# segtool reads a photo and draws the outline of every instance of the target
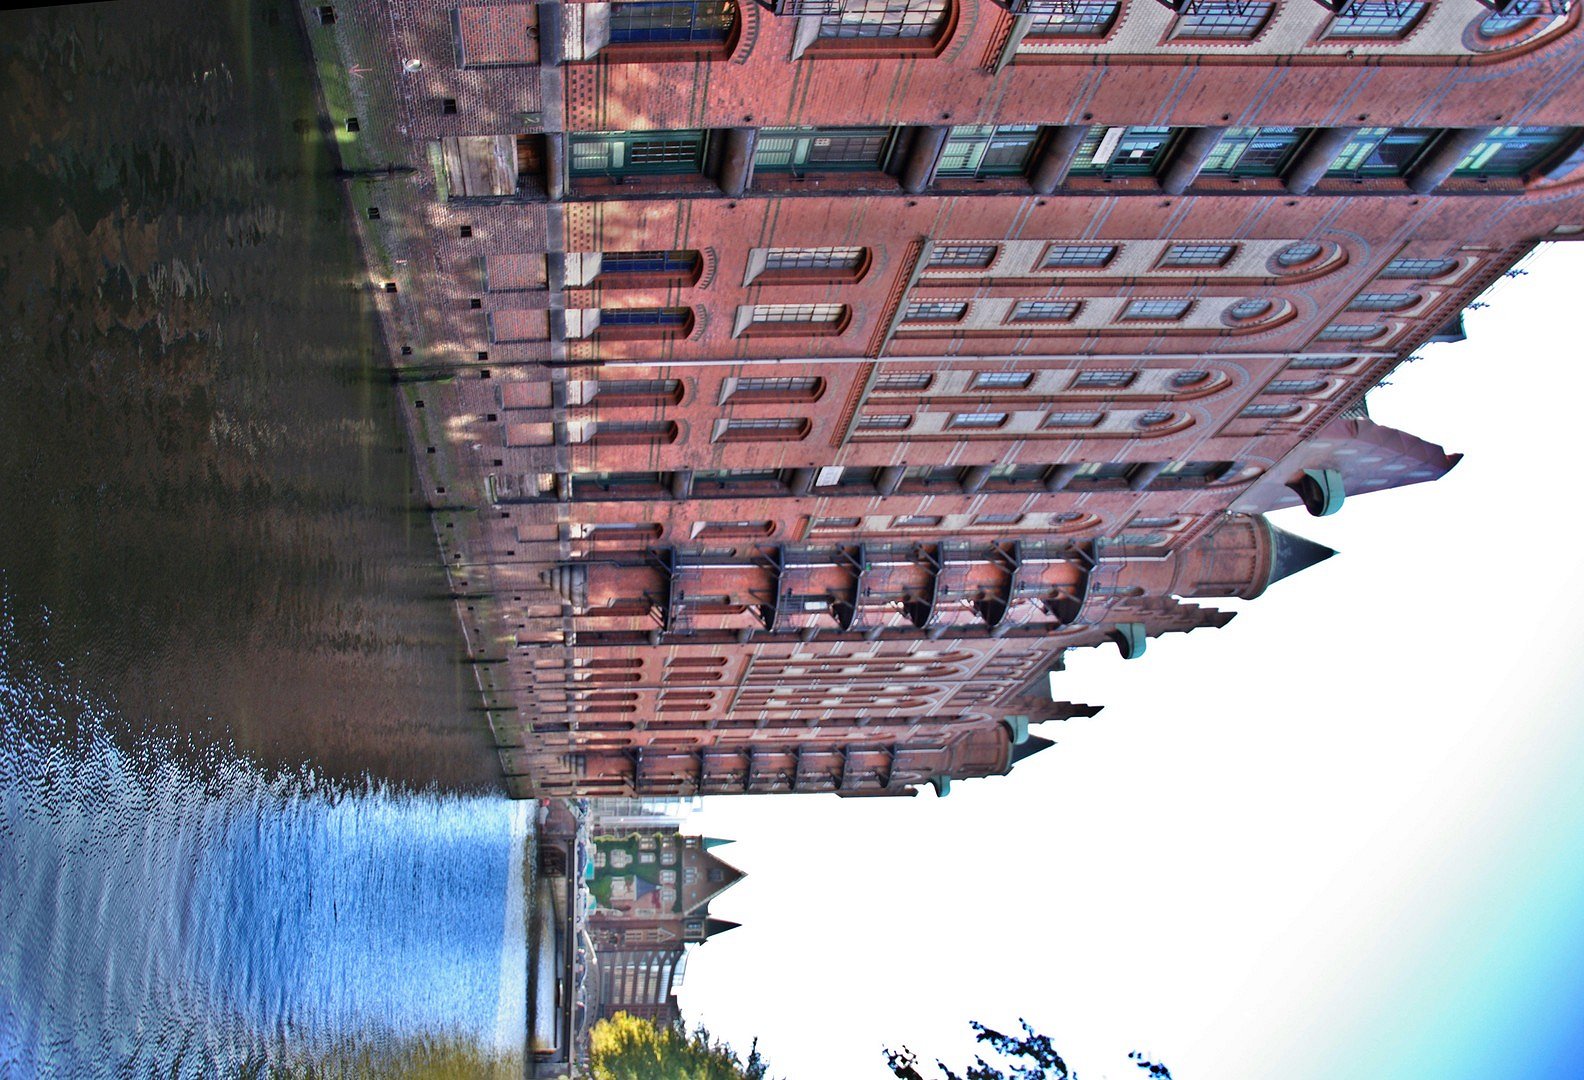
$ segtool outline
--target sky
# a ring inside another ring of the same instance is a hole
[[[1546,246],[1467,314],[1468,342],[1429,346],[1368,397],[1373,417],[1467,456],[1441,481],[1353,498],[1331,519],[1283,510],[1273,521],[1341,552],[1250,602],[1213,602],[1242,612],[1228,627],[1150,640],[1146,657],[1125,663],[1113,648],[1075,650],[1054,682],[1057,698],[1105,705],[1100,715],[1036,728],[1059,743],[1004,777],[957,783],[947,798],[839,800],[832,796],[711,797],[686,828],[737,840],[719,853],[749,876],[712,904],[712,914],[744,925],[693,950],[681,997],[684,1013],[745,1051],[753,1038],[786,1080],[887,1078],[880,1048],[900,1044],[959,1065],[971,1054],[970,1019],[1011,1027],[1023,1016],[1047,1033],[1084,1079],[1142,1076],[1125,1059],[1135,1048],[1169,1064],[1177,1080],[1584,1077],[1584,666],[1584,625],[1572,608],[1584,591],[1580,497],[1561,482],[1576,472],[1584,364],[1576,322],[1584,242]]]

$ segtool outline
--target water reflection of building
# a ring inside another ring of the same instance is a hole
[[[1427,342],[1457,339],[1463,308],[1542,240],[1584,237],[1584,42],[1580,8],[1557,0],[1423,3],[1034,3],[982,0],[504,4],[403,3],[399,22],[367,0],[373,35],[314,25],[315,43],[380,74],[361,84],[367,145],[387,147],[420,172],[416,185],[367,187],[361,227],[408,254],[382,293],[421,451],[419,457],[508,779],[519,793],[648,796],[789,792],[892,795],[1003,772],[1046,744],[1029,726],[1094,711],[1049,697],[1066,649],[1114,643],[1131,660],[1157,635],[1221,626],[1231,617],[1196,598],[1248,597],[1330,552],[1270,527],[1264,514],[1288,506],[1330,515],[1354,495],[1440,478],[1458,459],[1438,446],[1371,421],[1364,394]]]
[[[744,875],[711,851],[725,841],[682,834],[670,827],[644,830],[592,836],[586,890],[591,902],[585,926],[593,951],[585,984],[590,1017],[606,1017],[622,1011],[666,1023],[681,1022],[675,994],[685,972],[687,948],[738,925],[709,916],[709,904],[721,893]]]

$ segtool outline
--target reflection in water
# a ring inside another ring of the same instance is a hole
[[[462,1077],[520,1062],[526,1022],[526,940],[523,908],[527,805],[494,797],[342,791],[306,773],[273,778],[218,753],[201,768],[176,761],[158,741],[129,754],[93,726],[98,711],[71,691],[24,672],[0,683],[0,990],[0,1076],[233,1076],[245,1070],[301,1069],[311,1063],[334,1074],[399,1074],[418,1060],[451,1064]],[[87,720],[68,739],[59,719],[63,706]],[[15,631],[8,618],[0,626],[3,639]]]
[[[476,790],[498,786],[499,770],[470,679],[427,513],[414,499],[411,469],[364,279],[312,94],[312,69],[293,8],[283,0],[189,5],[130,2],[0,14],[0,389],[0,585],[12,598],[19,655],[44,666],[62,662],[113,706],[112,727],[129,744],[151,725],[201,746],[233,746],[257,762],[291,768],[309,760],[323,774]]]

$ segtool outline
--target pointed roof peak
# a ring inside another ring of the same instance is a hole
[[[1023,742],[1013,746],[1009,767],[1054,745],[1054,741],[1031,733]]]
[[[1274,583],[1328,559],[1337,554],[1334,549],[1289,532],[1267,522],[1272,538],[1271,570],[1266,583],[1267,588]]]

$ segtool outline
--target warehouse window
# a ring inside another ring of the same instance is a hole
[[[926,267],[933,269],[982,269],[991,265],[999,251],[999,246],[992,244],[974,244],[943,243],[932,246]]]
[[[1090,128],[1081,143],[1071,170],[1072,175],[1151,175],[1163,159],[1174,135],[1174,129],[1167,127],[1112,127],[1097,125]]]
[[[1277,253],[1275,261],[1278,266],[1284,268],[1291,268],[1305,265],[1314,261],[1321,255],[1323,249],[1320,244],[1311,242],[1297,242],[1286,246]]]
[[[736,379],[728,400],[732,402],[792,402],[817,400],[823,393],[825,384],[823,379],[818,377],[748,377]]]
[[[736,22],[736,7],[730,0],[661,0],[611,3],[609,17],[610,45],[633,45],[720,44],[728,40]]]
[[[782,418],[735,418],[722,421],[717,429],[716,442],[742,441],[795,441],[806,437],[811,426],[806,418],[786,417]]]
[[[771,248],[766,251],[765,271],[806,270],[855,270],[862,261],[865,251],[863,247],[823,247],[819,248]]]
[[[1123,370],[1109,369],[1095,369],[1078,373],[1071,385],[1075,389],[1122,388],[1129,386],[1135,380],[1135,373]]]
[[[1366,127],[1360,129],[1339,153],[1330,166],[1326,174],[1358,177],[1371,176],[1402,176],[1424,150],[1436,133],[1433,129]]]
[[[1228,129],[1205,162],[1202,172],[1213,175],[1256,176],[1273,176],[1280,173],[1301,141],[1302,131],[1293,127],[1235,127]]]
[[[1132,300],[1123,311],[1121,319],[1132,321],[1174,321],[1183,318],[1192,306],[1192,300],[1177,298],[1152,298]]]
[[[1045,418],[1043,426],[1047,428],[1092,428],[1098,426],[1105,415],[1099,411],[1060,411],[1051,413]]]
[[[967,311],[967,303],[960,301],[910,301],[904,312],[904,321],[913,322],[954,322],[962,319]]]
[[[972,384],[972,389],[993,389],[1016,390],[1026,389],[1032,381],[1032,373],[1026,372],[979,372],[975,374]]]
[[[1219,267],[1224,266],[1235,253],[1236,244],[1180,243],[1169,245],[1159,262],[1158,267],[1168,269]]]
[[[892,141],[892,128],[820,128],[768,127],[761,130],[755,147],[754,164],[756,171],[774,173],[781,172],[802,175],[806,173],[871,170],[881,168]]]
[[[1335,341],[1340,340],[1368,340],[1379,336],[1386,330],[1383,324],[1332,324],[1325,327],[1317,336],[1319,340]]]
[[[594,400],[600,407],[651,404],[676,403],[681,399],[681,382],[675,379],[644,379],[640,380],[602,379],[596,384]]]
[[[602,336],[617,334],[624,336],[664,336],[687,333],[692,327],[692,310],[686,307],[666,308],[635,308],[600,308],[598,331]]]
[[[859,280],[870,266],[870,255],[867,248],[855,246],[832,246],[804,248],[784,247],[757,249],[749,255],[749,278],[755,282],[811,283],[816,282],[850,282]]]
[[[1041,5],[1042,9],[1032,13],[1027,36],[1037,38],[1104,37],[1113,25],[1120,9],[1120,3],[1113,0],[1070,0],[1070,2],[1056,5]]]
[[[1230,319],[1237,322],[1246,322],[1258,319],[1268,314],[1274,306],[1273,301],[1262,298],[1247,298],[1230,305],[1225,315]]]
[[[1295,404],[1269,403],[1256,403],[1246,407],[1241,411],[1240,416],[1246,419],[1283,419],[1297,415],[1302,411],[1302,407]]]
[[[604,445],[626,445],[668,443],[676,441],[678,429],[674,422],[661,421],[649,422],[620,422],[600,421],[592,426],[587,442]]]
[[[949,12],[947,0],[846,0],[831,12],[821,15],[818,36],[823,39],[930,39],[935,37],[944,26]]]
[[[1070,321],[1076,316],[1081,307],[1081,302],[1072,300],[1025,300],[1016,302],[1010,320],[1015,322],[1032,321],[1039,322],[1056,321]]]
[[[875,380],[874,389],[881,392],[899,393],[908,392],[922,392],[928,390],[934,377],[928,372],[886,372],[878,375]]]
[[[1398,258],[1390,261],[1378,276],[1384,279],[1410,279],[1429,280],[1442,277],[1453,271],[1457,265],[1456,261],[1450,259]]]
[[[700,267],[700,257],[698,251],[688,250],[658,251],[622,251],[601,253],[595,284],[609,288],[636,287],[677,282],[691,283],[697,279]]]
[[[757,304],[739,308],[739,334],[836,334],[845,329],[850,317],[850,310],[847,305],[836,303],[819,303],[815,304]]]
[[[1327,40],[1396,39],[1403,37],[1416,24],[1428,5],[1424,0],[1352,0],[1331,22],[1323,35]]]
[[[1347,310],[1356,311],[1397,311],[1412,307],[1422,299],[1422,295],[1414,292],[1366,292],[1357,295],[1348,305]]]
[[[1008,414],[1004,412],[970,412],[966,413],[955,413],[950,416],[949,426],[953,428],[963,428],[986,429],[997,428],[1005,424],[1008,418]]]
[[[604,176],[615,179],[632,176],[689,174],[700,172],[707,136],[703,130],[678,130],[673,131],[623,132],[586,132],[571,134],[570,169],[573,176]]]
[[[864,414],[859,417],[857,426],[859,431],[889,431],[904,430],[912,424],[912,417],[905,414]]]
[[[1038,125],[958,125],[951,128],[937,170],[937,176],[948,177],[1015,176],[1024,174],[1040,132]]]
[[[1572,133],[1574,129],[1560,126],[1540,127],[1498,127],[1486,138],[1476,145],[1457,167],[1455,176],[1508,176],[1519,175],[1531,169],[1555,152]]]
[[[1272,2],[1234,2],[1232,3],[1194,5],[1178,19],[1172,33],[1174,39],[1250,39],[1256,36],[1269,18],[1276,5]]]
[[[1104,268],[1115,256],[1118,248],[1114,245],[1096,245],[1052,244],[1046,251],[1041,262],[1041,268]]]

